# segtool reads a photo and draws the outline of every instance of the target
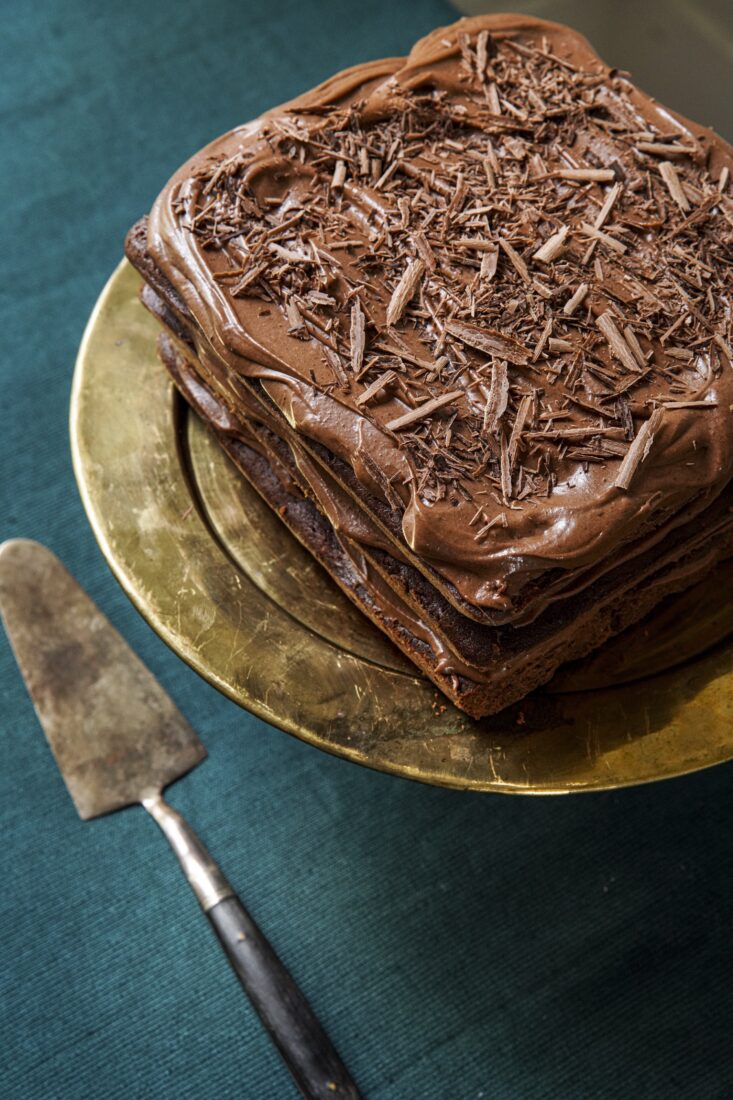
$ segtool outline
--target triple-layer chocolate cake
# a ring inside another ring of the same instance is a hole
[[[418,42],[408,57],[361,65],[214,141],[183,166],[127,238],[127,255],[144,277],[143,301],[163,323],[159,352],[181,393],[211,427],[239,469],[358,606],[459,706],[475,717],[494,713],[548,680],[563,661],[582,656],[645,614],[665,595],[689,586],[733,548],[733,368],[731,364],[733,203],[728,192],[733,150],[714,134],[662,107],[601,61],[581,35],[558,25],[511,14],[463,20]]]

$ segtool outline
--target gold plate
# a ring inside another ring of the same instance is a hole
[[[606,647],[599,656],[562,674],[552,687],[495,717],[475,723],[455,708],[355,609],[230,464],[206,429],[187,411],[154,354],[157,325],[138,302],[139,275],[124,261],[111,277],[90,318],[76,364],[71,407],[71,435],[75,472],[91,526],[115,575],[146,620],[180,657],[237,703],[310,744],[380,770],[448,787],[518,793],[558,793],[618,787],[686,773],[733,758],[733,642],[723,642],[676,668],[639,680],[638,652],[642,652],[645,672],[683,657],[679,623],[705,596],[698,593],[665,610],[666,626],[658,636],[646,626]],[[733,629],[733,607],[730,569],[716,586],[713,616],[692,615],[689,644],[694,650]],[[572,688],[607,682],[610,676],[632,682],[582,691]],[[714,630],[701,638],[698,624],[704,619]]]

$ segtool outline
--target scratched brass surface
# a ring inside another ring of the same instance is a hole
[[[733,629],[731,583],[715,583],[713,616],[698,614],[711,597],[701,592],[662,615],[660,637],[647,625],[584,665],[567,670],[550,689],[493,718],[476,723],[447,703],[340,593],[234,470],[206,431],[183,407],[154,354],[155,323],[137,302],[138,277],[125,262],[117,268],[94,309],[78,356],[72,396],[71,433],[75,471],[91,525],[111,568],[138,609],[166,642],[207,680],[244,707],[315,746],[381,770],[443,786],[514,793],[561,793],[623,786],[685,773],[733,758],[733,642],[723,642],[672,669],[638,680],[634,636],[656,668],[683,659],[685,644],[697,650]],[[710,621],[710,632],[695,626],[686,642],[680,619],[691,605],[699,610],[694,622]],[[632,682],[590,690],[568,689],[607,682],[610,676]]]

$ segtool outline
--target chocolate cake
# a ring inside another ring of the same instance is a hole
[[[211,427],[236,465],[349,596],[457,705],[476,717],[496,712],[548,680],[562,662],[582,656],[645,614],[663,597],[692,584],[733,548],[733,377],[730,346],[733,204],[728,191],[733,150],[715,134],[660,106],[603,63],[580,35],[555,23],[510,14],[462,20],[419,41],[408,57],[361,65],[216,140],[182,166],[128,237],[125,252],[144,278],[143,303],[162,321],[159,354],[184,397]]]

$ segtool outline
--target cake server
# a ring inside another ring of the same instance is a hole
[[[181,815],[162,798],[162,789],[206,758],[204,746],[157,681],[49,549],[29,540],[11,540],[0,546],[0,610],[10,642],[38,716],[77,811],[83,821],[140,802],[166,836],[231,965],[306,1100],[359,1099],[359,1093],[310,1006],[208,852]]]

